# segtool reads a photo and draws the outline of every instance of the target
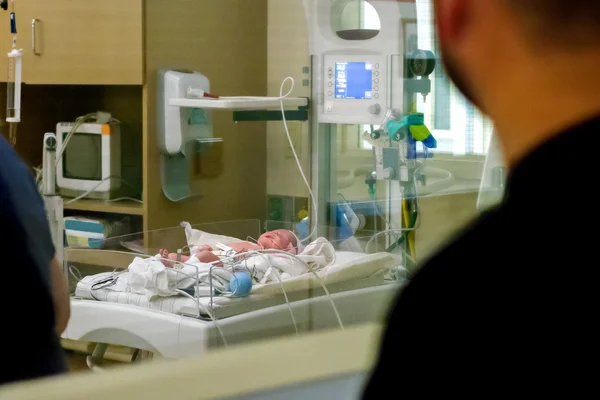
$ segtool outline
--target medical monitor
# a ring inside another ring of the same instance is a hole
[[[369,62],[336,62],[335,67],[335,99],[367,99],[369,100],[373,98],[373,64]]]
[[[387,64],[386,57],[375,55],[332,55],[324,55],[324,69],[323,74],[324,99],[319,122],[358,124],[380,124],[387,107]]]
[[[88,123],[77,126],[72,123],[57,123],[57,129],[58,155],[62,148],[66,145],[56,166],[57,185],[62,196],[77,197],[89,191],[85,198],[108,199],[113,197],[121,186],[121,153],[119,123],[104,124]]]

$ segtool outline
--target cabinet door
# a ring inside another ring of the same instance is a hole
[[[7,53],[11,50],[12,46],[12,36],[9,29],[10,23],[9,15],[11,10],[6,11],[0,8],[0,82],[6,82],[8,75],[8,60]]]
[[[16,11],[19,28],[19,47],[24,48],[23,65],[23,81],[30,84],[143,84],[143,15],[142,0],[19,0]]]

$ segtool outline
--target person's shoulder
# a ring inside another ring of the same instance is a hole
[[[0,133],[0,184],[11,185],[22,183],[27,181],[33,179],[33,175],[29,170],[27,166],[12,147]]]
[[[26,164],[1,134],[0,137],[0,187],[2,190],[4,201],[11,201],[17,206],[24,200],[33,200],[37,201],[41,199],[39,192],[36,186],[32,170]]]
[[[19,255],[20,259],[19,267],[23,270],[28,269],[40,273],[45,285],[49,280],[49,267],[55,252],[43,200],[41,195],[36,185],[32,171],[5,140],[0,137],[0,217],[2,224],[0,231],[0,236],[7,241],[10,250]]]
[[[481,270],[481,265],[485,264],[489,265],[501,262],[503,255],[503,240],[508,237],[508,227],[505,210],[501,207],[483,213],[471,222],[438,252],[424,263],[417,275],[421,279],[425,279],[434,274],[440,278],[444,277],[454,280],[463,279],[474,272]]]

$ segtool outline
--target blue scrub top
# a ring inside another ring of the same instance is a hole
[[[3,285],[0,291],[0,303],[2,307],[0,337],[9,355],[4,360],[9,367],[0,372],[0,384],[17,380],[35,378],[60,373],[66,370],[64,356],[57,336],[54,331],[55,317],[51,287],[51,262],[55,253],[43,200],[37,188],[32,172],[0,133],[0,247],[3,251],[1,273]]]

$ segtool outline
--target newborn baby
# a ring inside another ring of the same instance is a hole
[[[239,253],[255,250],[273,249],[280,250],[296,255],[298,245],[296,236],[291,231],[283,229],[276,229],[278,230],[269,231],[261,235],[258,239],[256,244],[245,241],[236,242],[227,244],[228,247]],[[162,263],[169,268],[173,267],[173,262],[166,260],[178,261],[184,263],[188,261],[192,255],[195,255],[198,260],[203,263],[212,263],[216,265],[220,264],[220,258],[212,247],[207,245],[204,245],[197,248],[194,254],[188,256],[182,255],[175,253],[170,253],[165,249],[159,250],[159,255],[163,258]]]

